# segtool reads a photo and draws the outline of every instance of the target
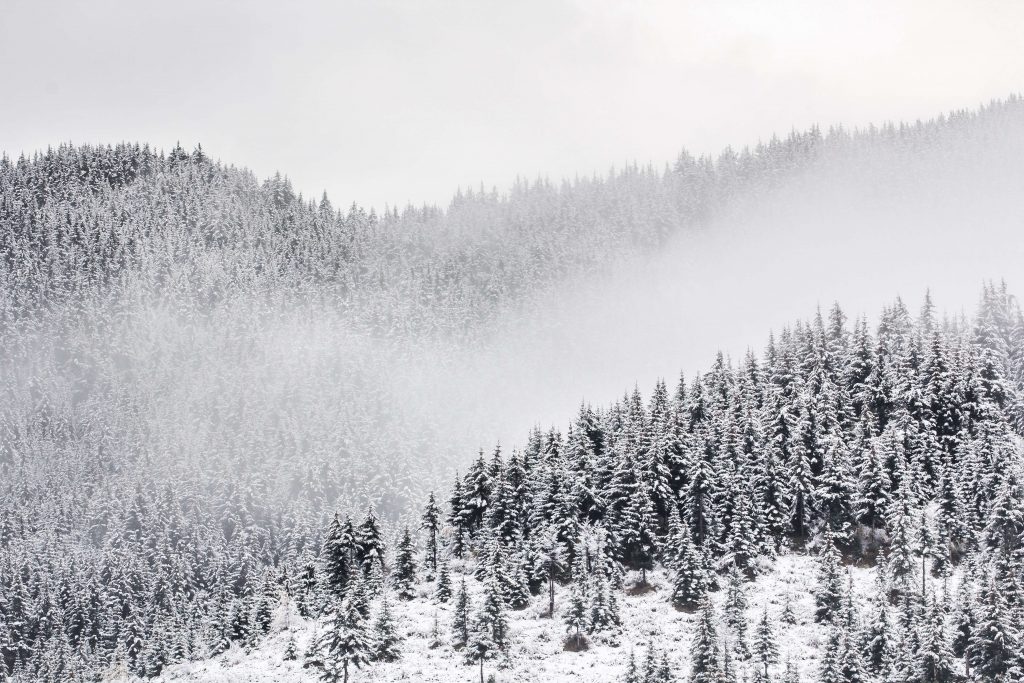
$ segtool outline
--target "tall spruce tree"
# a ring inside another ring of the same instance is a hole
[[[705,596],[701,604],[698,621],[691,643],[691,668],[690,683],[721,683],[723,675],[721,664],[721,652],[718,638],[715,612],[709,597]]]
[[[397,547],[395,563],[391,576],[391,581],[399,600],[411,600],[415,595],[414,591],[416,576],[415,549],[407,526],[403,532],[403,536]]]
[[[401,657],[400,641],[391,611],[389,600],[386,594],[382,599],[378,615],[373,627],[373,657],[376,661],[393,662]]]
[[[320,679],[328,683],[348,683],[351,667],[358,668],[369,662],[372,651],[372,641],[367,633],[363,616],[347,601],[338,605],[316,645],[319,655],[317,666],[320,671]]]
[[[756,627],[752,652],[754,662],[763,667],[764,680],[768,681],[770,677],[769,668],[774,665],[779,663],[779,652],[771,622],[769,619],[767,607],[762,610],[762,617]]]
[[[835,623],[841,616],[841,612],[844,601],[844,594],[843,575],[840,563],[839,553],[831,537],[827,534],[823,541],[823,546],[819,555],[817,584],[814,591],[815,605],[815,622],[820,623]]]
[[[441,529],[442,513],[435,500],[434,492],[431,490],[421,518],[420,528],[426,532],[427,536],[425,551],[426,555],[426,561],[432,576],[438,569],[438,537]]]

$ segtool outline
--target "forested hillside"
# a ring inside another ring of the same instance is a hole
[[[892,172],[888,183],[921,182],[899,173],[915,157],[966,159],[1021,135],[1024,103],[1013,98],[976,111],[855,132],[813,130],[713,158],[682,155],[670,169],[630,166],[601,177],[517,183],[509,192],[461,191],[447,207],[336,211],[326,196],[315,202],[296,194],[284,177],[260,182],[250,173],[178,147],[167,154],[130,144],[108,147],[64,146],[30,158],[0,159],[0,649],[3,667],[20,680],[82,680],[115,664],[149,677],[171,662],[208,656],[232,641],[257,642],[283,586],[307,585],[309,615],[333,610],[326,584],[325,527],[336,511],[355,514],[373,505],[386,536],[467,453],[410,406],[399,366],[421,362],[421,350],[483,344],[494,317],[572,274],[597,273],[629,255],[652,252],[680,235],[712,227],[715,216],[816,172]],[[550,497],[519,512],[555,521],[571,568],[580,525],[604,527],[610,561],[642,569],[684,528],[672,508],[678,506],[708,562],[727,560],[752,573],[789,543],[801,543],[827,526],[845,549],[871,550],[895,514],[880,498],[865,513],[862,499],[844,497],[866,472],[914,513],[956,479],[963,525],[949,540],[953,562],[974,540],[1019,452],[1021,363],[1020,313],[1007,292],[989,288],[976,321],[913,319],[900,305],[887,312],[874,339],[861,321],[847,331],[839,314],[782,333],[761,361],[719,362],[710,374],[674,393],[660,386],[649,407],[635,394],[608,411],[584,410],[572,432],[533,435],[528,448],[504,461],[478,462],[463,487],[520,477]],[[445,551],[483,554],[491,490],[455,500]],[[778,492],[743,474],[743,461],[777,465]],[[594,478],[565,477],[558,467]]]
[[[375,680],[467,680],[466,665],[497,673],[500,680],[570,680],[583,669],[595,680],[642,683],[767,680],[837,682],[896,681],[922,683],[1017,680],[1024,670],[1024,316],[1004,286],[986,286],[975,319],[937,319],[931,299],[913,316],[901,300],[885,310],[873,335],[863,319],[849,322],[838,306],[772,336],[762,356],[748,355],[736,364],[720,356],[708,371],[668,386],[660,381],[646,401],[636,389],[604,410],[585,405],[567,430],[534,431],[522,451],[482,453],[442,496],[430,495],[417,527],[408,527],[389,545],[372,510],[359,518],[334,516],[317,558],[275,576],[247,609],[225,602],[213,632],[218,653],[235,642],[252,647],[269,631],[284,648],[225,661],[221,668],[182,669],[168,679],[217,680],[218,673],[300,680],[306,675],[339,681],[367,666]],[[294,621],[271,626],[271,604]],[[178,635],[168,634],[165,649],[187,648]]]

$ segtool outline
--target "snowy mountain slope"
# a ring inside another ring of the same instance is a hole
[[[661,569],[649,576],[651,590],[621,598],[622,626],[617,632],[594,638],[583,652],[565,651],[567,631],[560,617],[568,597],[568,588],[557,588],[555,621],[542,616],[548,606],[546,593],[535,598],[528,608],[510,613],[512,645],[508,662],[486,664],[486,673],[495,673],[497,681],[568,683],[572,682],[607,683],[622,681],[630,651],[642,662],[650,642],[666,651],[680,681],[688,671],[690,644],[698,614],[676,610],[669,602],[670,577]],[[453,603],[442,604],[431,598],[435,582],[420,584],[415,601],[394,603],[401,637],[402,658],[396,663],[372,664],[351,674],[352,682],[422,681],[426,683],[471,682],[479,680],[477,666],[465,664],[460,653],[448,644]],[[774,570],[745,587],[750,601],[745,615],[752,628],[766,607],[777,626],[782,662],[792,661],[809,681],[816,676],[825,629],[814,621],[814,588],[817,566],[813,556],[791,554],[779,559]],[[305,620],[282,607],[276,616],[272,636],[250,652],[238,647],[207,661],[174,665],[155,680],[160,682],[229,683],[257,682],[294,683],[316,680],[316,671],[302,666],[302,655],[323,622]],[[870,596],[875,574],[874,569],[851,566],[849,572],[857,599],[864,601]],[[777,622],[788,597],[800,623],[789,627]],[[290,638],[298,645],[299,659],[287,662],[283,656]],[[443,644],[431,647],[435,617]],[[718,591],[713,598],[720,612],[726,598],[725,591]],[[479,601],[480,587],[469,573],[475,603]],[[627,583],[638,580],[639,574],[630,574]],[[114,680],[139,681],[128,677]],[[783,666],[773,667],[781,674]]]
[[[349,578],[369,579],[396,530],[457,460],[470,465],[444,504],[444,553],[489,562],[483,573],[521,572],[502,600],[520,600],[525,584],[538,591],[542,533],[554,532],[567,557],[578,556],[581,526],[600,526],[610,537],[603,559],[635,571],[661,561],[677,575],[696,569],[721,574],[730,563],[753,576],[783,548],[801,546],[828,528],[844,551],[873,562],[879,550],[896,551],[894,567],[905,582],[916,552],[929,556],[941,576],[973,554],[978,575],[963,603],[991,623],[979,632],[959,623],[977,662],[994,661],[1001,676],[1021,661],[994,651],[999,642],[1016,647],[1018,632],[983,637],[1022,619],[1020,446],[1011,435],[1024,433],[1024,317],[1005,285],[986,284],[977,316],[939,319],[929,297],[917,316],[899,299],[883,311],[874,335],[863,315],[852,326],[839,306],[771,336],[763,356],[720,353],[704,372],[670,384],[659,379],[648,404],[637,389],[609,407],[582,406],[567,432],[534,430],[518,450],[468,462],[481,427],[513,423],[496,387],[523,384],[520,357],[501,353],[527,337],[502,311],[519,306],[549,347],[572,335],[578,376],[621,365],[591,342],[601,335],[572,325],[582,316],[624,326],[613,306],[642,300],[650,280],[622,300],[614,286],[597,292],[598,308],[552,310],[531,298],[537,290],[629,252],[655,250],[675,232],[707,224],[718,208],[757,204],[756,196],[776,193],[778,179],[820,171],[872,181],[842,196],[878,196],[881,211],[924,184],[954,204],[974,186],[959,187],[960,174],[994,187],[991,212],[959,207],[975,222],[1006,214],[994,234],[970,244],[984,264],[1019,249],[1017,173],[1024,104],[1015,98],[975,113],[854,133],[809,131],[714,161],[687,156],[663,173],[631,167],[609,178],[457,196],[449,210],[413,209],[375,219],[356,207],[345,215],[297,196],[280,177],[261,185],[247,173],[177,149],[168,157],[137,147],[61,149],[29,159],[0,163],[0,282],[0,407],[0,673],[19,681],[88,682],[113,663],[152,678],[176,663],[204,661],[239,643],[258,650],[285,585],[305,615],[343,615]],[[806,288],[836,259],[811,257],[795,247],[818,239],[822,217],[852,241],[866,241],[860,214],[831,223],[837,200],[805,205],[801,184],[787,184],[783,199],[807,212],[812,233],[788,234],[789,221],[768,222],[751,274],[732,250],[699,255],[751,291],[782,278]],[[916,666],[939,650],[915,641],[924,634],[946,647],[953,618],[903,605],[901,658]],[[895,270],[923,261],[940,234],[920,244],[921,217],[910,209],[895,222],[907,244],[888,255]],[[471,365],[445,354],[448,332],[489,329],[497,345]],[[329,519],[364,514],[369,507],[381,516],[373,537],[340,538]],[[535,419],[559,419],[540,390],[526,389],[517,403]],[[610,345],[642,357],[653,328],[637,323],[633,337],[609,335]],[[681,324],[718,332],[717,319],[741,313],[712,305]],[[495,414],[471,421],[461,406],[486,393]],[[684,524],[702,557],[676,561]],[[917,529],[924,507],[941,501],[934,528]],[[962,223],[955,220],[949,251],[963,254]],[[554,572],[563,586],[579,574],[571,562]],[[669,342],[657,374],[681,361]],[[424,364],[437,371],[411,382],[406,369]],[[500,357],[508,362],[502,373],[479,373]],[[659,319],[679,311],[653,302]],[[569,288],[594,296],[582,278]],[[803,257],[780,265],[779,250]],[[570,389],[606,399],[612,392]],[[856,264],[880,267],[873,255]]]

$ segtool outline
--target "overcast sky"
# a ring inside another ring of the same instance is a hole
[[[252,168],[261,178],[281,169],[307,195],[327,190],[337,204],[445,203],[457,186],[480,183],[506,188],[516,175],[561,177],[597,171],[632,160],[664,164],[684,145],[697,153],[742,145],[794,127],[924,117],[1024,90],[1024,64],[1019,45],[1024,3],[1012,0],[839,2],[773,0],[744,2],[616,2],[600,0],[429,1],[218,2],[210,1],[147,2],[0,0],[0,147],[12,156],[62,142],[146,141],[163,148],[200,142],[213,157]]]

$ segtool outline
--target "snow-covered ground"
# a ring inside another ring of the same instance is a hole
[[[488,662],[484,671],[501,682],[523,681],[604,683],[621,680],[631,650],[641,662],[650,642],[665,650],[680,679],[689,671],[689,646],[697,615],[678,611],[669,602],[669,575],[659,570],[648,575],[652,589],[640,594],[619,596],[623,627],[618,633],[590,636],[586,652],[565,651],[566,629],[559,617],[569,590],[561,587],[556,594],[556,620],[541,617],[547,605],[546,592],[535,598],[528,609],[509,613],[513,642],[507,661]],[[462,655],[451,646],[450,620],[454,601],[441,605],[432,598],[434,583],[419,584],[417,598],[409,602],[393,601],[402,640],[402,658],[395,663],[375,664],[353,671],[352,682],[416,681],[446,683],[480,680],[478,667],[465,664]],[[813,622],[813,591],[817,570],[815,558],[790,554],[778,560],[774,571],[746,585],[748,600],[748,642],[766,604],[774,626],[783,661],[790,659],[799,667],[803,680],[811,680],[817,671],[819,652],[825,637],[824,629]],[[257,648],[248,652],[236,646],[211,660],[173,665],[157,680],[214,683],[261,681],[287,683],[316,680],[317,670],[302,668],[302,655],[320,625],[280,609],[270,636]],[[875,571],[851,566],[854,592],[862,599],[869,593]],[[787,595],[799,622],[789,627],[779,620]],[[299,656],[295,661],[285,661],[284,654],[289,640],[294,638]],[[442,645],[431,648],[436,617]],[[713,594],[720,615],[726,591]],[[725,643],[733,636],[722,623],[718,632]],[[478,605],[478,585],[469,577],[468,584]],[[458,586],[459,576],[453,571],[453,583]],[[629,575],[627,586],[639,576]]]

